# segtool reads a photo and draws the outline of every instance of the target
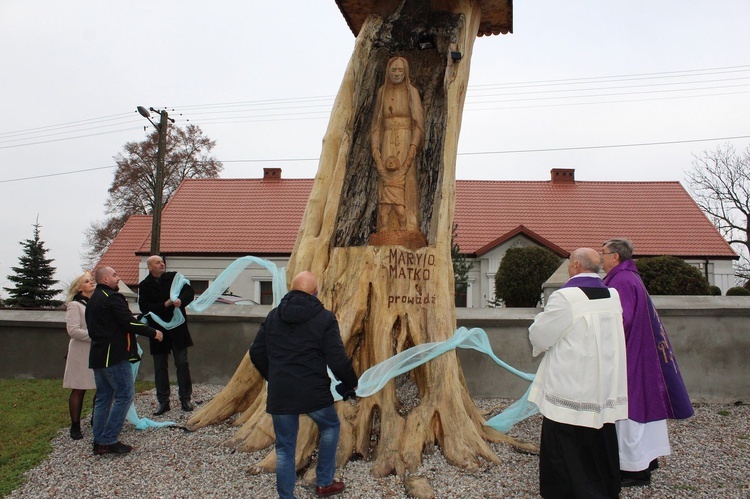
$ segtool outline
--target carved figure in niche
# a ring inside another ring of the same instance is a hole
[[[410,83],[408,62],[402,57],[393,57],[388,62],[386,68],[386,80],[377,93],[371,131],[371,151],[379,177],[378,192],[377,231],[415,231],[423,241],[424,236],[419,233],[418,206],[418,186],[414,161],[421,147],[424,133],[424,112],[418,90]],[[389,241],[371,237],[370,244],[403,244],[397,241]]]
[[[406,230],[407,223],[405,208],[405,187],[406,175],[410,167],[406,165],[406,162],[402,163],[398,157],[393,155],[388,157],[383,168],[382,161],[376,163],[380,180],[378,206],[378,228],[389,228],[389,220],[395,214],[398,224],[398,230],[402,231]]]

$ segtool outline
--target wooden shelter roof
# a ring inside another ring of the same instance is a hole
[[[481,7],[481,18],[477,36],[485,36],[512,33],[512,17],[513,10],[512,0],[479,0]],[[354,35],[357,36],[368,15],[374,13],[384,16],[393,11],[399,0],[336,0],[338,7]],[[432,3],[447,3],[434,1]]]

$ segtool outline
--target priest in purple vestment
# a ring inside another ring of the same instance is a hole
[[[601,251],[603,269],[606,273],[604,284],[617,290],[622,304],[626,345],[629,415],[628,419],[616,422],[623,487],[650,485],[651,472],[658,466],[657,457],[671,454],[666,419],[686,419],[694,414],[671,344],[661,321],[632,258],[633,246],[629,239],[610,239],[603,244]]]

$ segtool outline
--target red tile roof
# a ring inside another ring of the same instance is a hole
[[[150,244],[150,240],[152,217],[144,215],[133,215],[128,220],[103,255],[96,267],[109,266],[114,268],[123,282],[130,287],[137,286],[139,279],[139,269],[140,257],[135,254],[135,249],[141,247],[145,240],[146,244]]]
[[[455,221],[458,225],[457,242],[464,253],[480,256],[520,232],[560,253],[584,246],[598,248],[607,238],[627,237],[633,240],[637,256],[668,255],[683,257],[722,259],[736,258],[735,253],[701,211],[679,182],[587,182],[555,183],[548,181],[472,181],[458,180],[456,188]],[[291,253],[314,179],[271,179],[194,179],[184,181],[163,211],[162,220],[161,253],[167,255],[287,255]],[[126,284],[137,285],[138,258],[133,254],[148,255],[150,245],[150,216],[133,216],[101,260],[117,269]]]
[[[664,255],[692,257],[735,258],[735,253],[702,212],[679,182],[581,182],[564,184],[547,181],[457,181],[455,221],[458,225],[457,242],[463,252],[480,254],[491,249],[488,245],[501,235],[513,231],[521,224],[537,235],[568,251],[581,247],[598,248],[605,240],[615,237],[626,237],[632,240],[637,256]]]
[[[191,179],[182,183],[162,213],[162,228],[160,248],[162,254],[242,254],[267,255],[291,253],[312,186],[312,179]],[[145,240],[135,250],[142,254],[149,254],[150,240]]]

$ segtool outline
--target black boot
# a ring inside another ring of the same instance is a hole
[[[153,415],[158,416],[163,414],[169,411],[170,409],[170,405],[168,401],[167,402],[163,402],[159,403],[159,405],[157,409],[153,414]]]
[[[79,440],[83,438],[83,437],[80,426],[80,422],[73,422],[75,423],[71,423],[70,432],[70,437],[75,440]]]

